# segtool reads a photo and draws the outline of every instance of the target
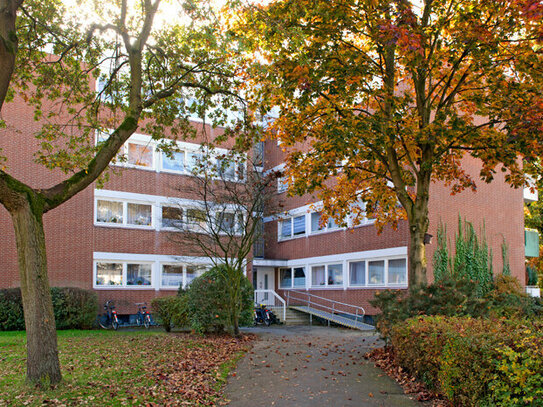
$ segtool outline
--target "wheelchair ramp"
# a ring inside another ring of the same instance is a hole
[[[316,316],[325,320],[347,327],[364,331],[369,331],[376,330],[374,326],[358,321],[352,318],[346,317],[339,314],[328,312],[307,306],[295,305],[297,306],[290,306],[289,308],[312,315]]]

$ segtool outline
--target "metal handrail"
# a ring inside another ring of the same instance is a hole
[[[266,294],[264,293],[272,294],[275,298],[279,300],[282,305],[283,309],[283,323],[286,319],[286,301],[273,290],[267,289],[256,289],[258,290],[254,290],[254,300],[255,304],[258,304],[257,297],[258,294]]]
[[[306,302],[308,307],[315,306],[327,309],[332,311],[332,313],[339,311],[345,314],[353,316],[357,323],[359,317],[364,317],[365,311],[363,307],[345,303],[318,296],[310,293],[296,290],[286,290],[287,301],[287,305],[290,306],[290,302],[291,298],[299,301]],[[345,311],[336,309],[336,304],[345,306],[350,307],[355,309],[355,313]],[[318,302],[312,301],[312,297],[316,299],[327,301],[333,304],[331,307],[323,304],[319,304]],[[292,295],[293,293],[302,295],[307,297],[307,299],[299,298]]]

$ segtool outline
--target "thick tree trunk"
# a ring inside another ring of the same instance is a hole
[[[21,282],[21,287],[27,339],[27,381],[44,387],[50,384],[55,384],[61,381],[60,363],[58,357],[56,329],[51,296],[47,272],[47,268],[44,230],[42,220],[43,215],[40,209],[26,201],[24,205],[19,205],[16,210],[10,210],[15,231]]]
[[[410,225],[409,263],[409,286],[410,288],[427,284],[427,277],[426,273],[427,269],[426,250],[425,252],[424,236],[427,229],[421,223]]]

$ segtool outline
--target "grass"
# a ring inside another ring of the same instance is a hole
[[[58,331],[59,354],[64,382],[52,389],[41,391],[26,384],[24,379],[26,351],[25,347],[26,337],[25,332],[0,332],[0,406],[85,405],[100,405],[115,406],[156,404],[154,405],[216,405],[221,398],[221,392],[230,371],[249,346],[249,338],[238,340],[224,336],[200,337],[187,334],[167,334],[155,331]]]

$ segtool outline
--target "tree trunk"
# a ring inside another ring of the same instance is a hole
[[[42,220],[43,214],[35,202],[31,203],[25,200],[24,204],[20,205],[14,210],[10,211],[14,225],[17,248],[21,282],[22,299],[25,317],[25,323],[27,339],[27,381],[43,387],[60,382],[61,378],[60,365],[58,357],[56,328],[55,323],[50,289],[48,280],[44,230]]]
[[[427,284],[427,264],[424,237],[427,229],[420,223],[418,224],[410,225],[409,263],[409,287],[411,288]]]

